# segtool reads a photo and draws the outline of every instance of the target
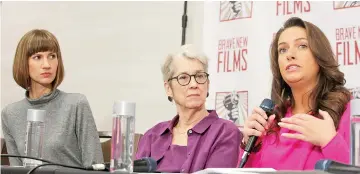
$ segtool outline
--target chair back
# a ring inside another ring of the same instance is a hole
[[[5,140],[4,138],[1,138],[1,154],[8,154],[7,151]],[[1,157],[1,165],[10,165],[9,158],[7,157]]]
[[[101,143],[103,155],[104,161],[105,163],[110,162],[111,156],[111,131],[103,131],[99,132],[99,134],[100,139],[103,139],[105,138],[109,139]],[[141,134],[135,133],[134,146],[133,144],[134,149],[133,156],[133,161],[135,158],[135,156],[138,148],[138,144],[140,140],[143,135],[144,134]]]

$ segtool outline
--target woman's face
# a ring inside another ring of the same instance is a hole
[[[280,70],[281,75],[285,82],[291,87],[299,84],[304,85],[308,85],[309,83],[316,82],[319,71],[319,67],[311,50],[309,47],[307,36],[305,29],[300,27],[291,27],[284,30],[280,36],[278,42],[278,62]]]
[[[40,84],[44,86],[47,86],[53,82],[56,76],[57,69],[58,65],[58,59],[56,53],[48,51],[46,52],[39,52],[34,54],[30,56],[28,60],[29,68],[29,72],[32,84],[35,83]]]
[[[176,104],[191,109],[202,107],[205,103],[207,95],[209,85],[208,76],[204,69],[203,64],[199,60],[195,59],[181,58],[177,58],[179,59],[174,59],[172,66],[174,74],[169,82],[165,82],[165,86],[168,96],[172,97]]]

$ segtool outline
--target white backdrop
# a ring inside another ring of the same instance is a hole
[[[211,81],[213,81],[210,86],[210,95],[207,103],[209,108],[216,109],[223,118],[229,119],[236,116],[234,110],[239,110],[238,118],[236,123],[241,127],[245,119],[251,112],[254,107],[259,105],[264,98],[270,98],[271,82],[272,77],[270,67],[270,46],[273,36],[286,20],[291,17],[296,16],[313,23],[319,27],[324,32],[331,42],[335,55],[337,55],[341,71],[345,73],[345,77],[347,81],[346,87],[359,91],[360,83],[360,22],[359,18],[360,14],[360,2],[310,2],[306,1],[298,2],[255,2],[245,1],[234,3],[227,1],[223,2],[205,2],[204,7],[204,24],[203,47],[206,54],[211,57],[209,69]],[[233,106],[228,103],[224,104],[224,100],[230,101],[232,96],[232,101],[240,101]]]
[[[110,115],[113,101],[117,99],[131,100],[137,102],[137,110],[136,131],[142,133],[157,123],[171,118],[175,112],[175,108],[167,101],[161,80],[160,64],[166,55],[180,45],[181,29],[181,18],[183,7],[183,2],[2,2],[1,13],[1,108],[24,97],[24,91],[16,85],[12,77],[12,63],[16,45],[20,38],[25,32],[34,28],[44,28],[50,30],[58,37],[63,51],[66,74],[64,82],[59,88],[67,92],[77,92],[85,94],[88,98],[99,130],[110,130],[111,120]],[[266,97],[270,97],[271,74],[269,66],[269,47],[273,35],[285,20],[292,16],[298,16],[319,26],[326,34],[336,49],[336,29],[356,27],[354,39],[338,40],[342,43],[349,41],[350,56],[347,64],[343,63],[344,58],[340,55],[341,70],[345,73],[347,81],[346,86],[350,88],[360,87],[360,81],[356,78],[360,71],[360,58],[355,56],[355,40],[360,49],[359,40],[359,19],[360,7],[334,10],[333,2],[304,2],[295,4],[283,2],[254,2],[241,5],[242,10],[237,13],[231,12],[232,7],[227,4],[223,4],[224,13],[220,14],[220,2],[189,2],[188,11],[189,20],[187,32],[187,43],[193,43],[199,46],[203,46],[205,53],[210,57],[210,95],[207,101],[207,108],[214,109],[217,103],[219,113],[225,116],[229,111],[223,106],[223,99],[234,91],[238,92],[240,101],[238,105],[240,114],[245,116]],[[224,52],[218,60],[218,53],[229,50],[219,49],[219,41],[224,48],[224,41],[233,38],[238,45],[235,50],[237,55],[240,53],[239,63],[233,63],[233,49],[230,49],[230,60],[229,65],[224,63]],[[341,43],[338,47],[341,54],[347,53]],[[144,71],[152,80],[144,78]],[[236,5],[235,11],[241,6]],[[239,118],[238,124],[243,123]]]
[[[181,43],[181,19],[183,12],[183,2],[52,2],[7,2],[2,2],[1,12],[1,50],[1,109],[11,103],[24,98],[24,90],[17,86],[12,76],[12,67],[16,46],[22,36],[28,31],[35,28],[42,28],[54,33],[58,39],[62,50],[65,69],[65,79],[59,88],[65,92],[86,94],[94,115],[98,130],[111,131],[111,113],[114,100],[127,100],[136,102],[136,132],[143,133],[159,122],[171,119],[176,113],[175,107],[168,101],[163,86],[161,71],[161,65],[167,54],[179,48]],[[188,2],[188,14],[189,18],[187,32],[187,43],[193,43],[201,45],[203,6],[202,2]]]

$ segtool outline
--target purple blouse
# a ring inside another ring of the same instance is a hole
[[[237,165],[242,135],[236,125],[230,121],[218,117],[216,111],[208,111],[211,113],[188,131],[188,144],[185,152],[184,148],[172,146],[172,129],[178,121],[179,117],[177,114],[171,121],[162,122],[156,125],[145,133],[141,139],[138,146],[138,150],[136,156],[136,160],[145,157],[150,157],[154,159],[158,162],[158,172],[170,172],[166,170],[171,170],[171,172],[191,173],[208,168],[236,168]],[[185,153],[187,157],[183,157]]]
[[[165,153],[164,157],[162,158],[158,164],[157,169],[157,171],[160,171],[170,173],[175,173],[180,171],[182,166],[182,165],[187,158],[187,146],[173,145],[175,144],[171,145],[169,150]]]

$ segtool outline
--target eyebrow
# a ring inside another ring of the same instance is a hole
[[[304,40],[308,40],[305,38],[299,38],[295,39],[295,41]],[[287,42],[282,42],[278,44],[278,46],[282,44],[285,44]]]

